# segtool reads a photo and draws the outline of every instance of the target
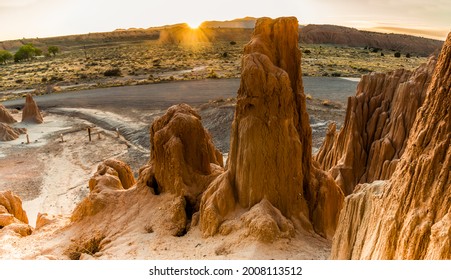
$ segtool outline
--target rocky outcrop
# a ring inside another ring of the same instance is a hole
[[[0,141],[11,141],[16,139],[19,138],[20,134],[25,134],[27,130],[24,128],[16,128],[12,127],[9,125],[4,123],[0,123]]]
[[[228,228],[233,227],[233,219],[225,219],[238,208],[246,210],[253,209],[262,209],[260,223],[264,225],[271,225],[273,236],[262,239],[269,240],[291,231],[293,221],[305,230],[318,229],[319,233],[329,236],[334,229],[343,197],[341,192],[331,179],[327,180],[326,174],[316,177],[319,173],[313,166],[311,155],[311,130],[307,113],[300,66],[301,56],[298,46],[298,21],[294,18],[280,18],[275,20],[264,18],[258,20],[251,40],[245,47],[245,54],[242,60],[242,77],[238,95],[234,120],[232,125],[231,144],[226,172],[214,180],[202,197],[200,219],[202,231],[205,237],[221,232],[229,232]],[[323,203],[329,203],[337,208],[324,211]],[[281,216],[292,220],[282,221]],[[324,188],[326,180],[330,185]],[[243,216],[244,222],[248,220]]]
[[[333,241],[332,258],[337,259],[451,259],[451,175],[451,113],[451,32],[443,47],[426,94],[426,99],[418,111],[404,152],[390,180],[374,182],[357,186],[353,194],[346,198],[335,237]]]
[[[382,73],[373,73],[363,76],[357,87],[357,92],[355,96],[349,98],[345,122],[340,132],[336,133],[335,124],[330,125],[325,141],[316,156],[316,160],[320,163],[322,168],[329,171],[346,195],[351,194],[357,184],[389,179],[405,149],[410,130],[415,119],[417,110],[423,103],[436,61],[432,57],[427,64],[422,65],[414,71],[400,69],[386,74]]]
[[[123,189],[128,189],[132,187],[136,182],[131,169],[129,165],[115,159],[107,159],[99,167],[99,169],[106,169],[109,167],[113,169],[116,172],[120,182]]]
[[[119,191],[131,188],[135,181],[130,167],[126,164],[117,160],[109,159],[106,160],[98,166],[97,171],[91,178],[89,182],[90,195],[81,202],[75,209],[72,214],[71,219],[74,222],[79,221],[86,217],[94,215],[104,210],[107,204],[108,199],[105,199],[105,193],[113,195],[115,191]]]
[[[138,179],[136,183],[129,165],[117,160],[109,159],[100,164],[97,171],[89,182],[90,194],[74,211],[71,218],[73,222],[81,221],[86,217],[93,216],[105,210],[115,194],[121,196],[122,191],[136,189],[145,189],[155,195],[170,194],[177,198],[168,211],[175,214],[168,218],[167,229],[175,235],[181,235],[190,225],[191,215],[199,209],[200,197],[211,181],[223,171],[222,154],[213,146],[211,138],[207,131],[203,128],[200,117],[195,110],[185,104],[181,104],[170,107],[166,114],[154,121],[150,130],[151,158],[148,164],[141,168]]]
[[[0,192],[0,230],[11,230],[23,236],[30,235],[32,231],[31,227],[28,224],[28,218],[26,213],[22,207],[22,202],[20,198],[10,191]]]
[[[34,123],[38,124],[43,123],[43,118],[38,107],[36,103],[33,99],[31,95],[32,94],[28,94],[27,93],[25,107],[24,105],[22,116],[22,122],[27,122]]]
[[[200,196],[205,190],[210,182],[223,171],[223,162],[222,155],[214,146],[211,137],[207,131],[203,128],[200,115],[187,104],[181,104],[170,107],[164,116],[154,121],[151,127],[150,139],[151,145],[151,158],[148,166],[144,167],[152,173],[149,178],[146,178],[147,183],[154,188],[155,193],[169,193],[187,198],[189,202],[196,206],[200,200]]]
[[[14,118],[6,108],[1,104],[0,105],[0,123],[4,123],[9,124],[15,123],[17,121]]]

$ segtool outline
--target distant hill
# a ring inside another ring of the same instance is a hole
[[[138,29],[118,30],[110,32],[104,32],[74,35],[62,36],[46,38],[27,38],[0,42],[0,49],[5,49],[11,51],[15,51],[23,45],[31,43],[38,48],[44,48],[51,45],[56,45],[63,49],[77,48],[81,46],[89,47],[91,45],[95,45],[97,46],[103,44],[126,42],[131,41],[154,40],[158,40],[160,33],[158,29],[149,28],[151,29]]]
[[[300,28],[300,39],[301,43],[312,44],[327,44],[344,45],[352,47],[367,47],[399,51],[403,53],[409,53],[423,56],[427,56],[439,50],[443,44],[443,41],[408,35],[398,34],[389,34],[358,30],[353,28],[331,25],[313,25],[311,24]]]
[[[253,29],[255,25],[257,18],[251,17],[244,17],[246,18],[237,19],[226,21],[206,21],[201,24],[201,27],[206,28],[242,28]]]
[[[441,48],[443,41],[430,39],[408,35],[389,34],[358,30],[353,28],[331,25],[311,25],[300,26],[300,42],[307,44],[324,44],[343,45],[353,47],[366,47],[400,51],[405,54],[428,56]],[[128,29],[118,29],[112,32],[94,33],[46,38],[37,38],[16,40],[0,42],[0,49],[14,51],[24,44],[31,43],[38,47],[45,48],[50,45],[56,45],[63,49],[83,47],[106,45],[114,43],[153,40],[176,43],[181,41],[183,31],[189,29],[185,23],[143,29],[132,28]],[[245,41],[249,40],[257,19],[252,16],[228,21],[207,21],[202,24],[200,29],[204,34],[200,41],[213,41],[218,40],[227,41]]]

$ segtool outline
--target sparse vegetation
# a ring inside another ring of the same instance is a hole
[[[59,49],[57,46],[49,46],[48,49],[48,53],[54,56],[56,56],[57,52],[58,54],[60,50]]]
[[[8,61],[13,59],[13,55],[8,51],[4,50],[0,50],[0,64],[6,64]]]
[[[394,55],[394,57],[399,58],[401,57],[401,53],[399,52],[395,52]]]
[[[42,55],[42,50],[39,49],[34,47],[32,44],[28,44],[21,46],[14,56],[14,60],[15,62],[19,62],[25,60],[31,60],[33,57]]]
[[[248,41],[236,41],[233,45],[229,40],[213,43],[201,42],[194,45],[163,45],[154,40],[138,42],[114,42],[95,45],[84,42],[77,46],[69,47],[62,42],[53,42],[50,46],[65,45],[65,51],[57,53],[58,59],[51,57],[43,57],[39,59],[26,59],[19,63],[8,63],[0,68],[0,91],[7,91],[18,89],[35,89],[37,94],[47,92],[41,84],[46,83],[56,84],[64,90],[71,90],[101,87],[156,83],[173,80],[191,80],[211,78],[239,78],[241,70],[241,56],[243,47]],[[302,61],[303,76],[348,77],[358,77],[372,71],[384,72],[401,67],[399,59],[393,56],[395,51],[383,50],[385,57],[380,54],[358,48],[324,45],[301,45],[304,55]],[[426,57],[413,57],[401,61],[404,68],[411,69],[426,61]],[[18,97],[16,94],[6,93],[0,96],[0,101]],[[43,82],[43,78],[47,78],[47,82]],[[21,84],[15,81],[21,79]]]
[[[117,77],[121,76],[121,70],[118,68],[112,68],[114,69],[109,69],[104,72],[104,76],[109,77]]]

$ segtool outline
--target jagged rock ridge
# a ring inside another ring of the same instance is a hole
[[[451,259],[451,148],[451,32],[442,49],[423,105],[418,112],[411,130],[407,146],[394,173],[389,181],[377,181],[371,184],[358,185],[353,194],[347,197],[341,214],[338,228],[333,241],[332,258],[337,259]]]
[[[349,97],[345,122],[340,132],[336,133],[335,124],[330,125],[324,143],[316,155],[316,159],[324,170],[329,171],[346,195],[351,194],[357,184],[389,179],[405,149],[410,130],[415,119],[417,110],[423,103],[436,61],[432,57],[427,64],[422,65],[414,71],[410,71],[402,69],[387,73],[373,73],[363,76],[357,87],[356,96]]]

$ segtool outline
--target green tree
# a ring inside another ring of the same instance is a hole
[[[59,53],[60,50],[59,49],[57,46],[49,46],[48,49],[48,53],[53,55],[54,56],[58,53]]]
[[[39,49],[35,47],[31,44],[27,44],[22,46],[21,46],[14,56],[14,61],[17,62],[24,60],[29,60],[38,55],[42,55],[42,50]]]
[[[8,51],[4,50],[0,50],[0,64],[6,64],[8,60],[12,60],[13,59],[13,55]]]

